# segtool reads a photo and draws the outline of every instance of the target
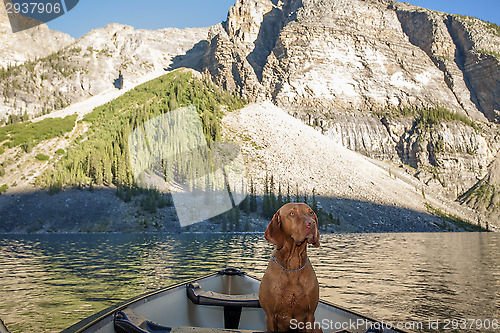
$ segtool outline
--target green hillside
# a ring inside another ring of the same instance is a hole
[[[134,180],[129,161],[127,139],[130,134],[134,129],[150,119],[183,106],[196,105],[207,141],[212,142],[220,140],[220,123],[224,110],[233,110],[243,107],[245,102],[241,99],[217,87],[210,82],[193,77],[190,72],[183,70],[178,70],[139,86],[120,97],[96,109],[82,120],[91,124],[88,132],[74,143],[60,160],[52,168],[39,178],[38,183],[55,191],[64,187],[83,187],[97,185],[114,185],[122,187],[134,187]]]
[[[33,146],[41,141],[51,139],[71,131],[74,127],[77,116],[73,115],[62,118],[48,118],[35,123],[27,122],[12,124],[0,127],[0,143],[7,141],[3,144],[9,148],[17,146],[22,146],[25,151],[27,146]]]

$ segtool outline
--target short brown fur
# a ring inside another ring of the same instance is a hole
[[[309,323],[314,327],[315,319],[314,315],[319,299],[319,285],[313,268],[307,256],[307,244],[310,243],[319,248],[319,236],[317,216],[308,205],[301,203],[289,203],[280,208],[271,221],[265,232],[265,238],[277,247],[272,251],[276,262],[271,259],[261,282],[259,293],[260,303],[266,314],[266,325],[268,331],[291,331],[291,320],[295,319],[297,323]],[[308,332],[322,332],[318,330],[304,330]]]

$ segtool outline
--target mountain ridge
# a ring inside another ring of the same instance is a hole
[[[7,120],[9,115],[27,118],[37,117],[107,91],[118,90],[116,82],[121,72],[125,83],[136,81],[152,72],[185,66],[196,67],[197,54],[201,52],[201,44],[197,46],[206,36],[209,28],[189,28],[185,29],[167,28],[155,31],[137,30],[130,26],[115,24],[110,24],[104,28],[94,29],[83,37],[47,56],[30,60],[19,66],[10,66],[0,70],[3,82],[0,91],[4,98],[0,110],[0,120]],[[27,33],[37,28],[30,29]]]

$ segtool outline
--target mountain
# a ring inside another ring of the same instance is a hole
[[[193,70],[179,69],[136,87],[118,98],[99,107],[79,121],[73,116],[62,119],[48,119],[35,123],[12,124],[0,128],[0,140],[6,141],[7,150],[0,155],[0,181],[9,183],[0,187],[0,193],[8,189],[8,195],[0,195],[0,232],[145,232],[182,232],[177,221],[171,194],[137,187],[130,161],[129,136],[135,128],[140,128],[148,121],[183,106],[194,105],[199,113],[207,143],[230,142],[240,145],[248,176],[250,197],[255,199],[254,209],[248,202],[225,213],[189,228],[193,231],[263,231],[272,215],[284,201],[307,201],[317,212],[323,231],[356,232],[435,231],[471,231],[479,228],[466,222],[477,220],[474,213],[440,196],[416,179],[407,176],[398,168],[387,168],[368,158],[349,150],[267,101],[244,106],[244,101],[203,78]],[[200,165],[195,158],[181,158],[163,163],[178,165],[176,171],[198,174]],[[24,184],[38,172],[34,187]],[[176,144],[171,156],[180,156],[179,148]],[[203,209],[201,202],[192,207]],[[168,186],[180,186],[174,182]]]
[[[416,179],[409,177],[398,167],[388,167],[348,149],[295,118],[269,101],[248,104],[245,108],[226,114],[223,120],[223,136],[225,140],[237,143],[241,148],[247,162],[248,175],[255,183],[259,193],[265,193],[264,185],[267,177],[273,176],[274,188],[284,196],[289,190],[294,197],[298,191],[301,201],[304,196],[311,205],[313,192],[322,208],[336,217],[339,224],[332,230],[341,231],[364,231],[375,232],[459,230],[465,226],[461,221],[476,222],[476,215],[469,210],[459,206],[459,204],[442,198]],[[438,217],[428,214],[438,212]]]
[[[129,152],[129,136],[134,129],[149,120],[183,106],[196,105],[202,119],[207,142],[220,139],[220,121],[224,110],[228,112],[243,106],[241,99],[230,94],[206,80],[193,70],[179,69],[138,86],[110,102],[96,108],[80,120],[74,115],[63,118],[48,118],[38,122],[26,122],[0,127],[0,142],[4,144],[0,149],[0,194],[8,190],[8,195],[0,195],[0,232],[78,232],[109,231],[124,232],[149,230],[154,231],[178,232],[180,228],[170,194],[139,188],[130,160],[137,157]],[[188,164],[179,158],[174,165],[177,174],[182,170],[192,171],[203,163],[191,157]],[[174,146],[172,155],[181,155],[183,146]]]
[[[390,0],[238,0],[230,10],[226,21],[211,29],[203,60],[203,71],[219,85],[253,100],[267,99],[344,146],[370,157],[405,165],[409,173],[453,199],[465,193],[488,173],[488,167],[500,152],[500,26],[474,18],[442,13]]]
[[[19,32],[13,34],[12,26],[30,26],[33,20],[25,17],[21,15],[13,16],[11,21],[6,13],[4,0],[0,0],[0,68],[8,66],[13,66],[25,63],[26,61],[47,56],[73,43],[74,39],[67,34],[50,30],[44,23],[33,28]]]
[[[78,40],[50,55],[29,61],[19,66],[10,66],[0,71],[1,84],[0,92],[3,96],[3,102],[0,106],[0,121],[11,115],[18,120],[21,116],[32,118],[64,108],[69,105],[104,92],[119,89],[117,83],[121,73],[125,87],[136,82],[145,75],[154,73],[162,74],[165,70],[183,66],[198,67],[199,55],[204,53],[204,42],[209,28],[176,29],[169,28],[156,31],[136,30],[129,26],[115,24],[111,24],[103,28],[93,30]],[[25,47],[32,48],[36,46],[30,40]],[[31,33],[39,27],[27,30],[26,35]]]
[[[127,90],[149,74],[159,75],[180,67],[188,67],[200,72],[216,85],[249,101],[260,103],[280,114],[284,112],[329,140],[325,152],[318,147],[312,155],[328,156],[341,147],[346,163],[321,163],[335,170],[358,159],[358,155],[348,154],[346,148],[364,156],[373,164],[410,185],[421,197],[413,206],[405,205],[400,199],[413,195],[400,187],[397,191],[395,206],[420,211],[426,210],[448,218],[454,215],[474,223],[478,219],[472,210],[480,210],[490,222],[499,209],[495,204],[478,209],[477,200],[461,198],[480,187],[477,183],[499,172],[492,166],[500,151],[499,111],[500,107],[500,26],[473,18],[436,12],[391,0],[237,0],[225,22],[209,28],[186,29],[136,30],[128,26],[113,24],[92,31],[70,45],[44,57],[0,70],[0,91],[4,97],[0,110],[0,120],[15,121],[49,113],[93,96],[118,91],[120,74]],[[315,189],[324,196],[338,196],[351,202],[370,202],[386,208],[393,199],[377,202],[376,192],[385,193],[384,184],[393,181],[373,181],[376,191],[358,177],[351,188],[337,183],[345,176],[339,176],[331,186],[345,189],[339,194],[330,188],[321,190],[315,179],[301,180],[308,191]],[[58,148],[65,149],[87,139],[89,125],[80,114],[75,127],[59,145],[45,150],[35,147],[32,151],[52,156]],[[22,154],[33,144],[26,142],[7,150],[1,163],[8,161],[9,171],[16,172],[12,165],[18,151],[26,163],[31,157]],[[267,155],[254,155],[249,151],[248,156],[260,163],[253,176],[263,181]],[[247,144],[240,136],[251,130],[243,127],[233,128],[232,140]],[[313,137],[313,132],[301,128],[291,140],[302,142],[299,134]],[[42,171],[34,171],[19,178],[26,183]],[[287,170],[277,169],[271,174],[279,179]],[[272,141],[246,148],[260,147],[266,151]],[[64,116],[79,110],[77,106],[64,110]],[[293,186],[293,181],[284,179],[283,186]],[[460,198],[461,208],[454,202]],[[357,210],[353,207],[345,216]]]

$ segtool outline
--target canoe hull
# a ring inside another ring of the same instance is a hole
[[[195,305],[186,295],[186,285],[190,283],[197,283],[205,289],[218,293],[232,295],[240,295],[258,293],[260,282],[258,278],[244,274],[228,275],[219,273],[215,273],[197,279],[142,295],[105,310],[78,323],[63,331],[62,333],[114,333],[113,314],[122,309],[127,308],[155,323],[170,327],[191,327],[216,329],[209,332],[220,331],[224,330],[224,310],[222,306]],[[321,325],[324,332],[336,332],[344,329],[354,333],[364,333],[367,329],[366,325],[376,322],[372,319],[335,305],[320,300],[315,314],[317,325]],[[251,308],[243,307],[241,313],[238,330],[266,331],[264,311],[260,308]],[[383,333],[404,332],[399,330],[383,329]],[[297,325],[305,325],[305,323],[297,323]]]

